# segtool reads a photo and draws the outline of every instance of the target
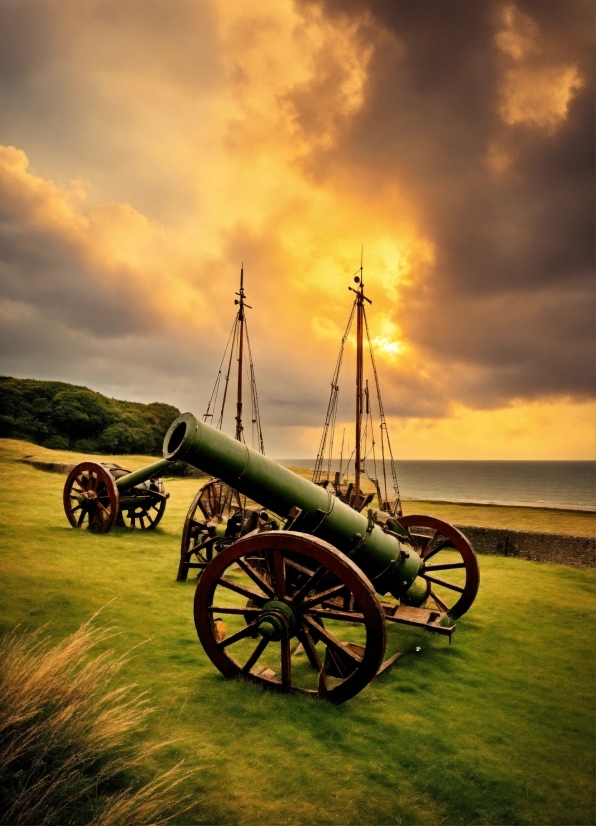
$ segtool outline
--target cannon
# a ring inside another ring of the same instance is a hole
[[[102,464],[91,461],[85,461],[76,465],[67,477],[63,492],[63,505],[68,520],[75,529],[84,527],[94,532],[107,533],[116,522],[125,527],[146,529],[155,528],[163,516],[169,494],[165,493],[163,482],[159,474],[171,464],[170,460],[162,459],[132,473],[116,464]]]
[[[422,629],[451,638],[458,618],[470,608],[478,591],[479,573],[475,552],[463,534],[454,527],[431,516],[396,517],[370,508],[366,515],[355,510],[327,489],[312,483],[185,412],[172,423],[164,439],[164,458],[182,461],[209,473],[285,521],[282,530],[256,528],[207,557],[208,538],[195,547],[199,576],[194,601],[194,620],[200,643],[215,666],[227,678],[239,678],[281,691],[302,693],[339,703],[351,698],[404,655],[398,650],[385,660],[387,637],[393,638],[397,624]]]

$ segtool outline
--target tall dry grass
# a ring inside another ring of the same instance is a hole
[[[157,745],[142,748],[130,746],[130,735],[141,727],[151,710],[144,695],[134,695],[134,686],[120,687],[114,685],[114,679],[126,660],[110,650],[97,654],[92,649],[107,642],[114,631],[96,626],[95,616],[59,644],[52,644],[43,631],[27,632],[17,629],[0,640],[0,824],[47,826],[75,823],[96,826],[144,826],[165,821],[184,806],[178,786],[185,776],[179,766],[143,785],[133,779],[141,773],[142,761]]]

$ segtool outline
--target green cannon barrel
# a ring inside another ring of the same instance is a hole
[[[291,521],[291,529],[315,535],[332,544],[349,557],[371,580],[378,593],[391,593],[397,598],[402,597],[416,578],[421,565],[420,558],[412,546],[385,531],[371,519],[354,510],[327,490],[310,482],[194,417],[191,413],[185,413],[173,422],[164,439],[163,455],[168,461],[182,460],[203,471],[212,474],[269,510]]]
[[[115,479],[115,484],[121,494],[133,487],[147,481],[168,467],[173,463],[168,459],[163,459],[154,463]]]

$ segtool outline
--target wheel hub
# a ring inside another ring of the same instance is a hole
[[[97,501],[97,495],[95,491],[87,491],[82,493],[77,497],[79,505],[84,508],[88,508]]]
[[[295,634],[296,622],[295,616],[291,608],[286,603],[276,600],[274,600],[266,603],[263,607],[263,611],[259,618],[259,623],[257,627],[258,632],[265,638],[271,641],[291,638]]]

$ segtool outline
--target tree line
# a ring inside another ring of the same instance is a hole
[[[61,382],[0,377],[0,437],[22,439],[53,449],[71,449],[82,453],[137,454],[154,455],[161,454],[163,438],[168,427],[181,412],[174,406],[158,402],[147,404],[112,399],[85,387]]]

